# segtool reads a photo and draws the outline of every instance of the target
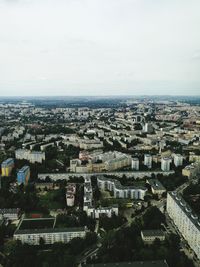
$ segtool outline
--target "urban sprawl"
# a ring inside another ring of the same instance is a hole
[[[128,267],[200,267],[200,105],[176,100],[128,99],[117,102],[106,99],[106,104],[97,100],[84,105],[80,102],[65,105],[63,101],[46,100],[44,105],[34,100],[0,100],[0,161],[1,165],[0,190],[0,263],[4,266],[47,266]]]

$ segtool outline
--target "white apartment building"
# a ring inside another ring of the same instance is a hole
[[[196,214],[194,213],[190,207],[180,195],[175,191],[173,192],[169,192],[167,195],[167,211],[169,215],[174,222],[178,229],[181,233],[182,235],[196,254],[199,260],[200,258],[200,220]]]
[[[84,195],[83,206],[83,210],[88,214],[86,215],[96,219],[99,219],[100,216],[105,216],[105,215],[110,218],[113,214],[118,215],[118,205],[114,205],[107,207],[101,207],[95,208],[93,205],[93,192],[91,182],[91,178],[85,178],[84,189]]]
[[[42,163],[44,160],[45,162],[45,153],[40,151],[32,151],[25,149],[19,149],[15,151],[15,158],[21,160],[26,159],[24,160],[28,160],[31,163],[37,163],[35,162]]]
[[[171,158],[169,157],[163,157],[161,160],[161,170],[166,172],[170,171]]]
[[[118,180],[107,178],[102,177],[98,177],[97,180],[97,184],[100,190],[107,190],[113,192],[115,198],[126,198],[137,199],[141,199],[143,200],[145,195],[147,191],[147,188],[143,187],[127,186],[122,186],[120,182]]]
[[[145,154],[144,157],[144,165],[148,167],[150,170],[152,167],[152,156],[149,154]]]
[[[176,167],[184,165],[183,164],[183,156],[179,154],[175,154],[174,157],[174,164]]]
[[[134,170],[139,170],[139,159],[137,158],[133,158],[132,161],[131,168]]]
[[[87,164],[83,165],[82,166],[82,161],[79,159],[72,159],[70,162],[70,171],[72,172],[79,173],[83,173],[108,171],[112,171],[125,167],[131,166],[132,159],[131,156],[125,154],[120,152],[114,151],[115,152],[111,152],[103,153],[98,155],[94,155],[94,157],[91,156],[91,158]]]
[[[20,240],[23,244],[26,243],[32,245],[39,245],[40,243],[41,238],[43,239],[45,244],[52,244],[56,242],[60,242],[67,243],[73,239],[74,238],[81,237],[79,238],[84,238],[86,234],[86,228],[84,227],[78,227],[76,228],[60,228],[40,229],[20,230],[17,229],[14,234],[14,239],[16,240]]]

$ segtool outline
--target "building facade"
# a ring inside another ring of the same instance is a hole
[[[144,187],[126,186],[122,186],[120,182],[117,180],[109,178],[99,177],[97,179],[97,184],[100,190],[107,190],[113,192],[115,198],[126,198],[137,199],[141,199],[143,200],[147,190],[148,189]]]
[[[167,195],[167,211],[170,217],[174,222],[178,229],[189,245],[193,250],[197,256],[198,259],[200,259],[200,221],[198,217],[192,210],[190,207],[180,195],[175,191],[173,192],[169,192]]]
[[[27,185],[30,178],[30,167],[28,166],[24,166],[18,171],[17,176],[17,180],[18,184],[22,184],[22,183]]]
[[[2,176],[10,176],[13,168],[14,168],[14,159],[10,158],[2,162],[1,166],[1,170]]]
[[[79,238],[84,238],[86,234],[86,230],[85,227],[79,227],[75,228],[65,228],[41,229],[21,230],[16,230],[14,234],[14,239],[16,240],[20,240],[23,244],[26,243],[32,245],[39,245],[41,241],[42,238],[45,244],[50,244],[50,245],[56,242],[68,243],[70,241],[74,238],[81,237]]]

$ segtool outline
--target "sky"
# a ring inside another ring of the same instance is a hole
[[[168,94],[183,95],[200,95],[200,0],[194,0],[59,0],[0,0],[0,96],[25,96],[44,95],[48,96],[68,95],[72,96],[87,95],[148,95],[157,94],[164,95]]]

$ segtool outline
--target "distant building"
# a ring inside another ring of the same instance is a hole
[[[133,158],[132,161],[132,165],[131,166],[133,170],[139,170],[139,159],[137,158]]]
[[[144,165],[148,167],[150,170],[152,167],[152,156],[149,154],[145,154],[144,157]]]
[[[23,167],[18,171],[17,176],[17,180],[18,184],[23,184],[21,183],[25,184],[29,184],[28,183],[30,176],[30,168],[29,166],[25,166]]]
[[[163,231],[161,230],[142,230],[141,233],[142,240],[146,243],[152,244],[156,239],[161,240],[159,241],[164,241],[165,239],[165,235]]]
[[[10,158],[2,162],[1,166],[1,170],[2,176],[10,176],[11,173],[14,166],[14,159]]]
[[[161,170],[167,172],[171,171],[170,170],[171,158],[169,157],[165,157],[161,159]]]
[[[174,164],[177,168],[178,167],[183,165],[183,156],[179,154],[175,154],[174,157]]]

